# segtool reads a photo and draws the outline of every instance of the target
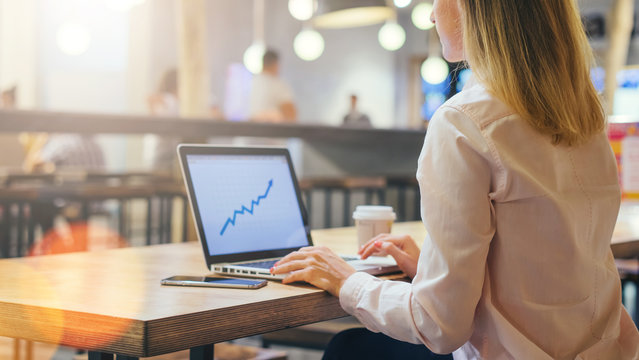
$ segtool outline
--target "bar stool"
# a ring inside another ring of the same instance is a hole
[[[397,221],[419,220],[421,216],[419,186],[417,179],[413,176],[408,177],[404,176],[391,176],[386,178],[388,189],[392,188],[396,188],[398,193],[396,210],[397,216]],[[408,197],[407,196],[408,190],[413,190],[416,194],[413,199],[413,215],[410,219],[408,216],[409,208],[407,202]]]
[[[343,198],[342,209],[342,221],[340,226],[347,226],[351,224],[351,196],[353,192],[360,191],[365,192],[365,204],[372,204],[373,198],[373,194],[377,194],[378,199],[378,203],[384,203],[385,197],[386,180],[382,177],[346,177],[342,178],[306,178],[299,181],[300,189],[303,192],[306,203],[306,208],[309,214],[309,223],[313,207],[312,196],[314,191],[319,191],[323,192],[324,203],[323,204],[323,228],[329,228],[333,226],[332,221],[333,202],[332,196],[334,192],[338,192],[342,194]]]

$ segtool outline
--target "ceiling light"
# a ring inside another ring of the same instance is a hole
[[[134,7],[143,4],[147,0],[107,0],[106,2],[106,6],[110,9],[114,11],[119,11],[124,12],[128,11]]]
[[[58,48],[64,53],[68,55],[75,56],[81,55],[87,51],[91,42],[91,34],[87,27],[83,25],[75,23],[63,23],[57,31],[56,37]]]
[[[243,58],[243,62],[245,66],[251,73],[256,74],[260,73],[262,71],[263,59],[264,54],[266,50],[265,46],[262,42],[257,42],[250,45],[244,53]]]
[[[324,50],[324,40],[322,36],[317,31],[311,30],[303,30],[295,37],[294,42],[294,50],[297,56],[304,60],[308,61],[312,61],[316,59],[321,56]]]
[[[414,8],[411,14],[411,18],[414,25],[418,28],[422,30],[426,30],[430,29],[435,25],[431,22],[430,18],[433,8],[432,4],[428,3],[420,3]]]
[[[440,57],[436,56],[427,58],[422,64],[420,72],[422,77],[427,83],[435,85],[441,83],[447,79],[449,72],[449,68],[447,62]]]
[[[314,11],[315,4],[315,0],[288,0],[288,8],[290,13],[294,18],[298,20],[303,21],[309,20],[312,16]]]
[[[411,0],[394,0],[394,5],[398,8],[403,8],[411,4]]]
[[[319,2],[317,12],[313,20],[313,26],[320,28],[345,28],[371,25],[386,21],[394,16],[394,9],[386,5],[386,0],[324,0]]]
[[[384,49],[391,51],[395,51],[402,47],[405,42],[406,34],[404,30],[401,26],[396,23],[392,22],[388,22],[381,27],[378,33],[378,38],[379,42]]]

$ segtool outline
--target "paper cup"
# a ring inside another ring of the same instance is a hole
[[[366,243],[372,238],[382,233],[390,233],[392,224],[396,218],[396,215],[391,206],[380,206],[360,205],[362,206],[357,206],[353,214],[353,218],[356,226],[358,238],[358,246],[360,247]]]

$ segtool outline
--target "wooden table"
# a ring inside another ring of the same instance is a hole
[[[253,335],[346,316],[337,299],[325,292],[308,285],[291,286],[271,281],[267,287],[255,290],[172,287],[160,286],[160,279],[178,274],[201,275],[207,271],[200,244],[194,242],[91,252],[0,260],[0,336],[4,336],[63,345],[90,350],[90,359],[106,359],[117,353],[120,359],[153,356],[191,348],[192,357],[202,359],[212,353],[212,344]],[[314,231],[315,244],[331,246],[340,252],[353,253],[357,245],[354,228],[341,229]],[[396,232],[402,232],[416,227],[397,225]]]
[[[308,285],[285,285],[271,281],[267,287],[255,290],[173,287],[160,286],[160,279],[178,274],[199,275],[207,273],[200,243],[185,243],[14,259],[0,260],[0,336],[4,336],[58,344],[90,350],[90,359],[112,359],[112,354],[118,354],[118,359],[153,356],[191,348],[191,359],[211,359],[213,351],[212,344],[229,340],[346,316],[337,299],[325,292]],[[356,236],[354,227],[312,231],[315,244],[328,246],[340,253],[353,253],[356,249]],[[410,233],[420,243],[427,233],[420,222],[394,224],[393,233]]]

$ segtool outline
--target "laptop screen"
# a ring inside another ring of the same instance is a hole
[[[255,154],[187,154],[186,159],[193,188],[193,195],[201,221],[201,226],[208,249],[209,255],[214,256],[294,248],[309,245],[300,206],[286,155],[276,154],[259,155]]]

